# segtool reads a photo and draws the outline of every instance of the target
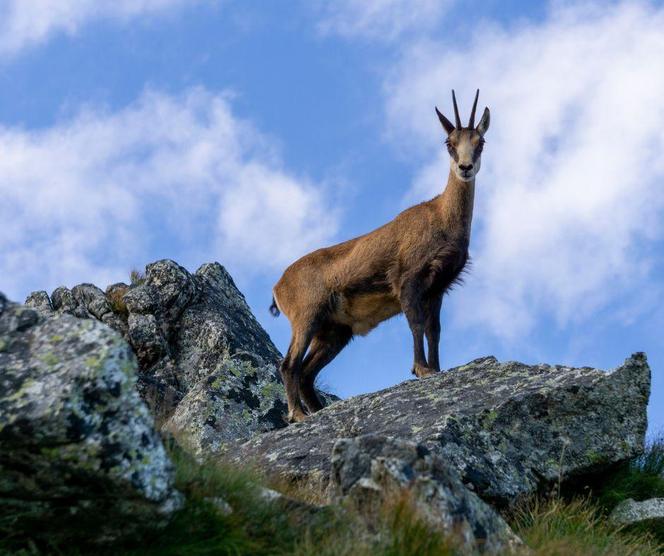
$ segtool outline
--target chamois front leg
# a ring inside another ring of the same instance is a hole
[[[281,364],[280,370],[286,393],[288,408],[288,414],[287,419],[289,423],[303,421],[306,417],[300,397],[299,388],[300,377],[304,355],[311,340],[311,334],[294,333],[285,357]]]
[[[439,352],[440,330],[441,332],[440,317],[440,313],[442,302],[442,295],[436,295],[430,299],[427,308],[427,314],[425,326],[425,332],[428,348],[428,365],[431,370],[435,372],[440,372]]]
[[[412,372],[419,378],[434,374],[429,368],[425,357],[424,344],[424,337],[426,317],[425,306],[423,297],[421,293],[422,289],[420,283],[413,281],[406,284],[402,287],[400,299],[403,311],[407,320],[413,336],[414,360]]]

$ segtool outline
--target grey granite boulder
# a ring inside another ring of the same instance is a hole
[[[612,522],[621,525],[631,525],[646,522],[650,522],[655,521],[664,524],[664,498],[653,498],[643,501],[636,501],[632,499],[628,499],[623,501],[615,507],[609,517]]]
[[[502,517],[476,495],[465,487],[456,471],[445,464],[441,458],[433,454],[425,447],[406,440],[376,435],[367,435],[349,439],[339,439],[332,450],[330,490],[335,501],[348,501],[366,519],[370,526],[379,523],[381,505],[406,496],[414,510],[433,527],[441,530],[455,539],[463,553],[474,553],[503,554],[522,546],[522,542],[512,531]]]
[[[598,471],[642,452],[646,427],[646,414],[650,385],[650,371],[644,354],[636,353],[615,370],[606,372],[597,369],[501,362],[490,356],[425,379],[408,381],[382,391],[355,397],[332,404],[302,423],[291,425],[286,429],[258,435],[246,442],[228,447],[227,456],[237,461],[251,461],[275,474],[291,479],[326,483],[329,479],[331,451],[336,439],[370,434],[386,435],[421,443],[458,471],[463,481],[484,499],[502,505],[508,505],[520,495],[546,488],[555,481]]]
[[[119,334],[96,320],[79,318],[66,314],[45,318],[34,309],[10,303],[0,293],[0,522],[15,533],[31,523],[38,523],[41,534],[52,537],[60,534],[60,524],[67,520],[81,525],[81,535],[99,541],[117,538],[133,532],[139,525],[161,523],[179,506],[181,497],[173,488],[173,468],[153,424],[152,416],[136,390],[137,364],[131,349]],[[77,529],[63,528],[63,534],[75,535]]]

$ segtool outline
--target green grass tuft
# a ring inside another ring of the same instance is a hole
[[[275,504],[266,503],[260,493],[258,475],[251,471],[221,464],[200,465],[182,452],[176,451],[172,455],[177,470],[176,486],[187,498],[186,506],[178,512],[172,522],[163,530],[154,532],[147,546],[125,547],[124,554],[189,554],[193,555],[222,554],[254,554],[258,556],[265,554],[280,554],[279,547],[293,545],[295,533],[289,516]],[[212,502],[214,498],[222,498],[234,509],[229,515]]]
[[[144,283],[146,279],[144,272],[137,269],[132,269],[130,273],[130,282],[132,286],[136,286],[140,285]]]
[[[664,554],[664,526],[656,523],[646,523],[628,527],[617,527],[608,521],[608,516],[618,503],[629,498],[640,500],[664,496],[664,439],[658,438],[647,445],[643,454],[613,470],[589,494],[587,498],[555,496],[551,498],[531,501],[518,509],[512,521],[515,532],[541,556],[574,554],[616,556],[624,554],[637,555]]]
[[[643,455],[636,458],[616,470],[604,483],[597,493],[597,500],[600,506],[607,512],[611,511],[620,501],[630,498],[639,501],[659,497],[664,497],[664,438],[660,437],[648,444]]]

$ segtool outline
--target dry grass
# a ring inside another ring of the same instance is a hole
[[[589,499],[576,499],[569,501],[555,497],[548,499],[541,499],[528,502],[519,508],[511,521],[514,530],[534,552],[535,556],[570,556],[574,555],[595,556],[657,556],[663,553],[664,547],[651,535],[647,533],[634,534],[610,524],[597,505]]]
[[[124,299],[124,295],[130,290],[129,286],[124,287],[119,285],[114,287],[109,291],[107,290],[106,296],[112,309],[114,313],[123,316],[128,316],[128,311]]]
[[[288,497],[306,504],[317,506],[322,506],[328,503],[325,484],[320,482],[291,481],[284,477],[278,476],[269,476],[267,477],[262,477],[262,481],[267,487],[280,493]]]

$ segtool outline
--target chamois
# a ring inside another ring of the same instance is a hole
[[[381,322],[403,312],[411,329],[414,345],[414,362],[412,372],[418,377],[426,377],[440,370],[438,347],[440,335],[440,312],[443,295],[457,279],[467,262],[474,200],[475,177],[480,168],[484,136],[490,124],[490,110],[486,107],[477,128],[474,123],[479,91],[476,93],[467,128],[462,127],[455,95],[452,90],[455,126],[435,107],[436,113],[447,135],[445,143],[450,156],[450,170],[447,184],[442,194],[402,212],[392,221],[369,233],[333,246],[317,250],[299,259],[287,268],[273,289],[273,301],[270,311],[276,316],[283,312],[292,324],[292,339],[280,369],[287,395],[289,422],[302,421],[306,416],[302,402],[311,414],[323,408],[314,388],[314,380],[322,368],[333,360],[355,335],[365,335]],[[428,358],[425,358],[424,335],[428,345]]]

